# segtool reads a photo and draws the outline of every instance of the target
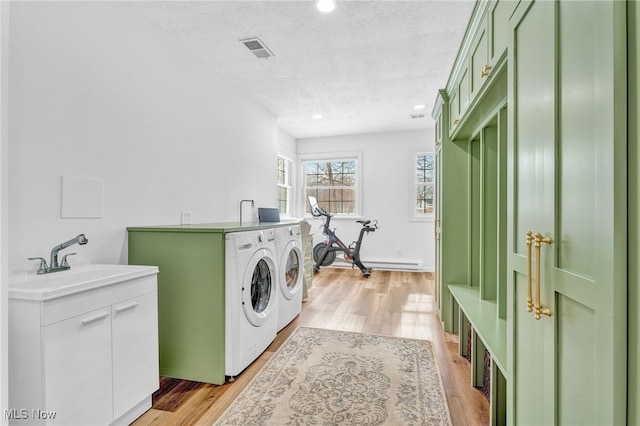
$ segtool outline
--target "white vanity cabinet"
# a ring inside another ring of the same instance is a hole
[[[98,272],[99,265],[91,265],[89,270],[78,270],[65,276],[39,277],[28,280],[10,280],[9,289],[9,421],[14,424],[65,425],[96,425],[129,424],[151,406],[151,395],[159,387],[157,305],[157,267],[109,265],[105,274],[112,277],[107,279]],[[68,285],[66,279],[80,283]]]
[[[114,418],[109,402],[113,395],[111,380],[112,374],[110,309],[102,308],[43,327],[42,333],[43,343],[43,359],[45,407],[32,407],[47,411],[56,411],[52,424],[110,424]],[[31,417],[39,417],[30,413]]]
[[[155,292],[136,297],[112,306],[111,317],[112,335],[114,418],[119,418],[131,408],[131,401],[140,401],[158,388],[159,372],[158,340],[157,325],[157,292]],[[154,324],[152,329],[149,324]]]

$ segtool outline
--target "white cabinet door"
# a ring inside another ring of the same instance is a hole
[[[43,328],[44,348],[46,407],[34,407],[32,408],[55,412],[55,419],[47,421],[47,424],[69,425],[86,425],[109,424],[113,421],[112,396],[111,321],[111,307],[106,307],[47,326]]]
[[[157,291],[125,301],[112,306],[113,352],[114,418],[119,417],[145,398],[152,394],[159,387],[158,366]]]

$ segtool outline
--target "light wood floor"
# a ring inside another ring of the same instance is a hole
[[[303,303],[302,313],[288,326],[282,330],[269,348],[233,382],[220,386],[166,378],[161,378],[161,389],[154,394],[153,407],[137,420],[133,425],[210,425],[217,419],[286,339],[299,326],[305,326],[431,340],[434,346],[454,426],[461,425],[487,425],[489,421],[489,405],[481,391],[470,386],[470,367],[466,359],[457,354],[457,337],[444,332],[434,314],[434,284],[432,273],[374,271],[369,279],[362,277],[359,270],[323,268],[314,278],[308,300]]]

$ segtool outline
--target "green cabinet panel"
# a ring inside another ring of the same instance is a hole
[[[225,352],[224,348],[225,332],[225,264],[224,260],[225,246],[224,233],[201,232],[129,231],[129,264],[158,265],[160,272],[158,276],[158,294],[160,375],[216,384],[225,383]]]
[[[446,329],[450,329],[450,315],[447,315],[447,319],[444,319],[444,312],[449,310],[445,309],[449,304],[450,296],[448,290],[442,285],[442,250],[441,241],[442,231],[441,222],[443,209],[442,206],[442,174],[444,157],[443,148],[445,141],[448,141],[448,113],[449,109],[448,98],[446,91],[442,90],[438,93],[436,104],[432,112],[436,127],[435,155],[436,188],[435,195],[436,199],[435,206],[434,234],[435,242],[435,293],[436,313],[442,320]]]
[[[482,297],[489,300],[497,300],[498,284],[498,240],[499,236],[498,229],[498,215],[500,196],[498,185],[499,162],[498,150],[499,146],[498,139],[497,124],[493,123],[481,130],[481,144],[482,172],[481,193],[482,201],[480,215],[481,237],[480,257],[481,261],[481,274],[480,278]]]
[[[629,347],[628,360],[628,424],[633,425],[640,424],[640,333],[636,330],[640,330],[640,199],[640,175],[638,167],[640,163],[640,85],[638,79],[640,72],[639,62],[640,58],[640,2],[634,1],[628,3],[627,15],[628,37],[628,121],[628,142],[629,156],[628,160],[629,184],[629,241],[629,278],[628,343]]]
[[[449,109],[449,114],[450,120],[448,128],[449,128],[449,132],[446,134],[450,135],[453,133],[460,122],[460,111],[459,92],[456,90],[454,93],[450,94]]]
[[[470,88],[470,78],[469,73],[467,68],[463,72],[458,84],[458,91],[459,105],[458,116],[463,116],[469,105],[471,99]]]
[[[626,42],[617,29],[624,28],[624,3],[590,1],[537,2],[521,3],[514,19],[509,74],[509,87],[512,136],[509,141],[510,177],[508,193],[514,195],[509,203],[508,298],[512,312],[507,312],[511,395],[513,403],[512,419],[515,424],[625,424],[626,403],[626,301],[626,170],[623,159],[627,149],[625,109],[626,72],[624,48]],[[527,230],[541,236],[531,245],[527,244]],[[534,306],[528,307],[531,292]]]
[[[468,143],[469,173],[469,212],[470,220],[468,241],[469,247],[469,264],[470,268],[469,275],[470,276],[469,285],[480,288],[482,265],[481,237],[482,233],[481,220],[481,212],[484,202],[481,191],[482,187],[481,143],[477,138]]]
[[[485,18],[482,23],[479,31],[476,37],[469,64],[471,77],[471,97],[473,98],[478,95],[481,88],[489,74],[490,68],[488,57],[488,50],[487,23]]]
[[[492,67],[496,64],[507,49],[509,29],[509,20],[520,0],[499,0],[492,3],[489,8],[488,15],[488,19],[490,39],[488,44],[489,50],[489,62]]]

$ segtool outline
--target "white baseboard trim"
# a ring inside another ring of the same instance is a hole
[[[403,259],[405,258],[391,259],[372,258],[368,259],[363,259],[362,261],[364,265],[373,269],[374,270],[395,270],[421,272],[434,272],[432,267],[424,268],[422,260],[418,259]],[[342,256],[338,256],[335,261],[330,267],[341,267],[350,268],[352,264],[344,260]]]

